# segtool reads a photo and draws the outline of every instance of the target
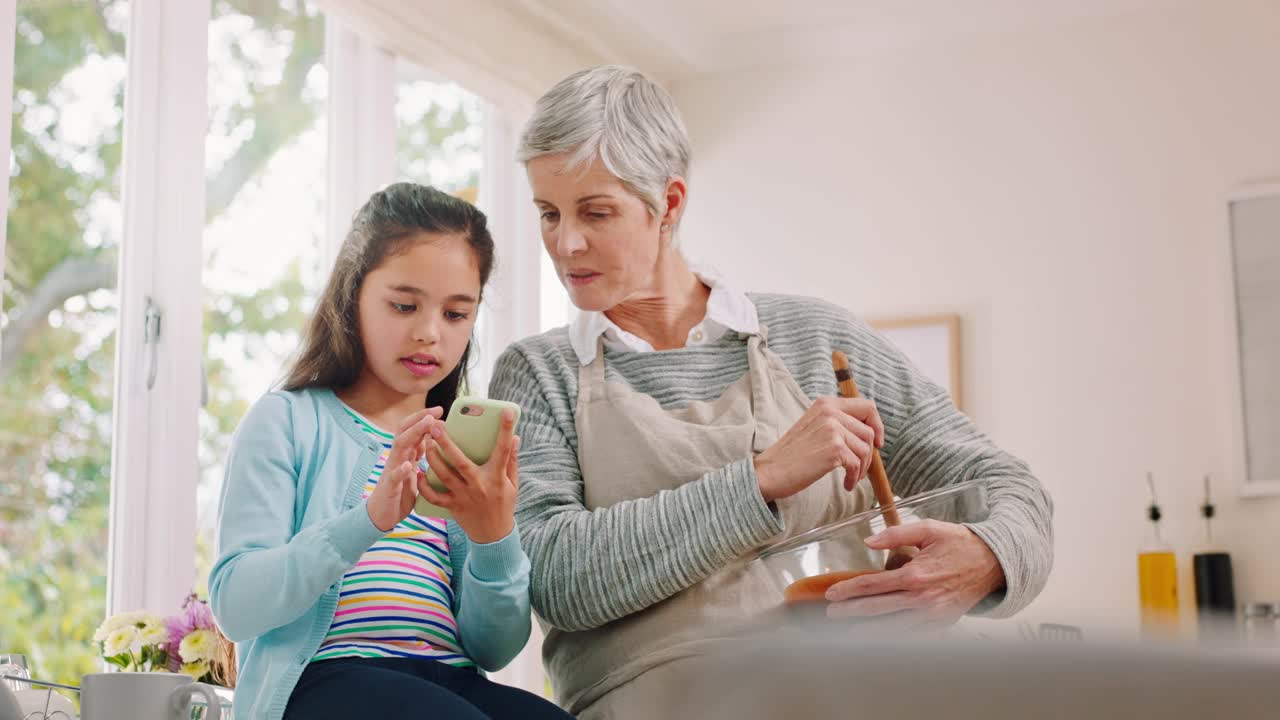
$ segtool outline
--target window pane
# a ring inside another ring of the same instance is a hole
[[[480,99],[457,85],[416,64],[401,60],[397,62],[399,78],[396,103],[397,133],[397,165],[398,179],[431,185],[475,203],[478,199],[479,175],[482,163],[481,144],[483,128]]]
[[[33,677],[77,685],[81,675],[100,667],[92,636],[105,612],[115,333],[117,315],[116,266],[121,233],[120,170],[128,3],[124,0],[18,0],[17,9],[10,193],[0,319],[0,474],[0,651],[26,654]]]
[[[480,98],[428,69],[400,58],[397,62],[396,114],[397,130],[397,179],[431,185],[473,203],[479,203],[478,191],[482,160],[483,117]],[[483,395],[489,368],[497,357],[498,350],[480,348],[478,352],[473,352],[467,377],[469,393]],[[483,337],[491,308],[487,304],[477,316],[474,337]]]
[[[209,76],[210,128],[207,140],[207,223],[204,241],[204,325],[208,402],[201,414],[201,429],[196,591],[205,597],[214,550],[214,529],[225,458],[233,431],[248,407],[277,382],[292,351],[298,347],[307,316],[320,289],[325,210],[327,74],[324,64],[324,18],[312,4],[295,0],[215,0],[209,32]]]

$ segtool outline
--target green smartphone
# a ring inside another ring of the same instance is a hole
[[[501,429],[501,420],[504,409],[513,411],[515,421],[519,421],[520,407],[514,403],[477,397],[463,396],[457,398],[452,405],[444,425],[445,431],[466,457],[479,466],[487,463],[496,445]],[[433,504],[420,494],[415,505],[415,512],[420,516],[449,518],[453,515],[446,509]],[[427,481],[436,492],[449,492],[434,470],[427,469]]]

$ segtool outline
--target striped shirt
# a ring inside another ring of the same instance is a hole
[[[532,563],[531,596],[534,609],[550,625],[569,631],[596,628],[649,607],[698,582],[782,532],[779,521],[762,500],[751,457],[745,457],[668,492],[591,511],[585,508],[575,420],[580,359],[565,327],[516,342],[498,360],[489,389],[492,398],[516,402],[523,408],[519,423],[521,480],[516,516]],[[917,371],[900,351],[845,309],[814,298],[750,293],[768,342],[810,399],[838,394],[831,359],[833,349],[847,353],[862,394],[875,402],[886,429],[882,456],[895,493],[903,497],[974,478],[986,479],[991,508],[990,518],[968,527],[990,547],[1005,572],[1006,588],[985,599],[972,612],[995,617],[1010,616],[1026,606],[1044,588],[1053,560],[1052,501],[1023,461],[997,447],[952,403],[946,392]],[[667,410],[714,399],[747,371],[746,339],[739,333],[728,333],[713,343],[660,352],[619,352],[606,347],[606,380],[648,395]]]
[[[342,579],[338,605],[333,622],[312,661],[346,657],[421,657],[460,667],[474,666],[461,647],[453,607],[454,598],[446,520],[411,514],[394,529],[372,545]],[[381,453],[364,487],[364,499],[372,493],[382,474],[394,437],[343,405],[352,422],[382,445]]]

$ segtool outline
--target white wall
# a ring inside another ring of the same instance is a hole
[[[1204,472],[1219,481],[1222,525],[1229,525],[1240,599],[1280,598],[1280,498],[1240,501],[1232,496],[1238,473],[1230,394],[1222,195],[1238,184],[1280,176],[1280,3],[1231,0],[1192,10],[1166,11],[1022,34],[964,38],[922,48],[887,51],[820,67],[770,68],[690,79],[673,87],[694,138],[695,159],[684,241],[694,257],[706,258],[752,289],[821,295],[869,316],[955,311],[963,315],[965,395],[969,412],[1000,444],[1027,459],[1055,496],[1058,562],[1049,585],[1026,618],[1132,628],[1137,620],[1135,552],[1144,531],[1145,471],[1154,470],[1185,577],[1200,528],[1197,512]],[[1183,580],[1184,607],[1194,603],[1191,585]]]

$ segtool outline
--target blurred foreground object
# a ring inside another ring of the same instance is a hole
[[[894,718],[898,720],[1022,720],[1029,717],[1045,720],[1160,718],[1164,720],[1201,720],[1215,718],[1274,720],[1280,713],[1280,659],[1173,645],[1113,646],[1078,643],[1014,643],[921,636],[900,638],[817,620],[803,626],[793,625],[726,644],[719,653],[689,666],[684,691],[654,702],[673,705],[652,709],[705,720],[749,720],[813,718]]]

